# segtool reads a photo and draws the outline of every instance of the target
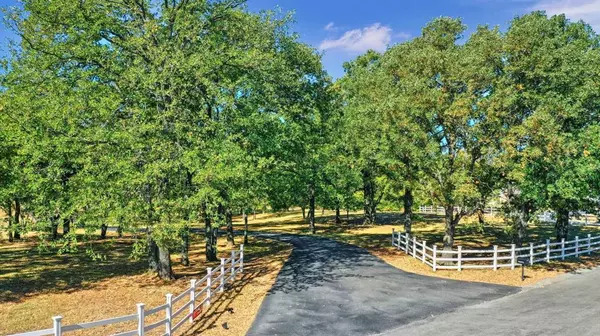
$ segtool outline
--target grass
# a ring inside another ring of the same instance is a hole
[[[431,268],[391,247],[391,229],[403,230],[401,214],[396,212],[386,212],[378,214],[378,223],[374,225],[361,225],[361,213],[352,213],[349,217],[343,216],[343,223],[335,224],[333,211],[326,211],[317,218],[317,235],[333,239],[365,248],[375,255],[393,266],[413,273],[469,281],[474,281],[519,286],[525,286],[569,272],[574,272],[579,269],[593,267],[599,263],[600,259],[597,255],[585,256],[580,259],[570,259],[563,261],[556,261],[546,264],[538,264],[527,268],[525,281],[521,281],[521,270],[502,269],[497,271],[489,270],[467,270],[460,272],[450,270],[433,272]],[[465,218],[456,229],[455,245],[482,248],[489,248],[494,245],[509,246],[511,241],[510,236],[499,218],[486,218],[487,224],[479,226],[477,218]],[[310,234],[309,226],[298,211],[293,211],[277,214],[260,214],[249,222],[249,230],[304,234]],[[430,244],[435,243],[441,246],[444,230],[443,217],[434,215],[417,216],[412,228],[413,234],[420,240],[426,240]],[[554,228],[550,225],[533,225],[528,228],[529,242],[541,242],[554,236]],[[578,236],[583,237],[592,234],[600,234],[599,227],[571,227],[570,237]]]
[[[218,265],[204,260],[204,245],[202,237],[193,235],[190,253],[191,267],[184,267],[178,263],[178,256],[173,254],[174,270],[178,276],[177,280],[167,283],[146,272],[146,260],[134,261],[129,258],[133,242],[132,238],[119,239],[113,236],[106,240],[91,243],[95,251],[106,256],[105,260],[91,261],[82,245],[77,253],[58,255],[54,252],[39,253],[35,245],[35,236],[31,235],[23,241],[12,243],[0,241],[0,321],[0,335],[51,327],[51,316],[62,315],[65,325],[135,313],[135,303],[143,302],[149,307],[162,305],[166,293],[176,294],[186,289],[191,279],[204,276],[206,268]],[[537,265],[528,269],[526,281],[520,282],[520,270],[493,270],[441,271],[434,272],[420,262],[390,247],[391,230],[402,228],[400,213],[391,212],[379,213],[377,225],[361,225],[361,215],[356,212],[344,217],[343,224],[335,224],[333,212],[318,213],[317,235],[326,237],[365,248],[391,265],[410,272],[432,276],[519,286],[533,283],[584,267],[594,267],[600,260],[595,256]],[[246,334],[265,296],[291,251],[291,246],[280,242],[250,237],[250,244],[246,246],[245,272],[228,291],[220,295],[195,324],[184,326],[184,335],[199,334],[213,336]],[[495,244],[505,245],[510,243],[510,237],[499,222],[493,218],[488,225],[478,226],[475,219],[467,218],[457,229],[456,243],[465,246],[488,247]],[[309,234],[309,227],[298,211],[250,216],[250,230],[304,234]],[[419,218],[413,227],[413,234],[432,243],[441,241],[443,234],[442,217],[427,214]],[[75,332],[70,335],[98,335],[133,329],[133,323]],[[553,227],[540,225],[530,227],[530,240],[540,241],[553,235]],[[588,233],[600,233],[595,227],[573,227],[571,235],[584,236]],[[223,237],[219,241],[220,258],[230,256],[225,241]],[[155,315],[148,318],[147,323],[156,322],[161,316]],[[236,229],[243,229],[236,217]]]
[[[206,267],[217,266],[218,263],[207,262],[204,257],[204,245],[202,237],[194,236],[190,250],[190,267],[179,265],[177,255],[173,255],[174,271],[178,276],[177,280],[167,283],[146,272],[146,260],[134,261],[129,259],[132,242],[132,238],[108,239],[103,242],[95,242],[94,249],[107,257],[105,261],[91,261],[82,248],[77,253],[64,255],[52,253],[39,254],[32,240],[9,244],[4,241],[0,247],[0,318],[0,335],[47,328],[51,327],[51,316],[62,315],[64,325],[91,321],[135,313],[135,304],[142,301],[149,308],[163,304],[167,293],[177,294],[188,288],[190,279],[206,275]],[[245,246],[245,271],[229,290],[219,296],[193,325],[184,324],[183,330],[188,334],[201,333],[205,335],[244,334],[250,326],[264,297],[274,281],[280,269],[291,251],[291,246],[281,242],[250,237],[249,244]],[[123,324],[70,333],[74,335],[92,335],[105,334],[134,329],[133,323]],[[224,238],[219,240],[219,257],[229,257]],[[163,318],[160,313],[148,318],[146,322],[151,323]]]

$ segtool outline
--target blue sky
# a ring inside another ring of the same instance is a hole
[[[303,41],[313,46],[323,53],[323,63],[330,74],[336,78],[343,74],[342,63],[354,58],[370,48],[382,51],[388,46],[419,35],[422,27],[433,18],[441,16],[461,17],[472,31],[478,24],[498,25],[504,29],[513,17],[538,9],[546,10],[550,14],[565,13],[573,20],[583,19],[600,31],[600,0],[420,0],[257,0],[248,0],[247,4],[250,10],[272,9],[279,7],[284,11],[295,11],[295,22],[293,30],[299,33]],[[5,52],[7,38],[12,35],[3,27],[0,31],[0,54]],[[17,0],[0,0],[0,6],[15,5]]]

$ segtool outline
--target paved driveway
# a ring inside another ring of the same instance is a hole
[[[389,336],[420,335],[443,335],[447,336],[458,335],[505,335],[518,336],[525,335],[529,336],[538,335],[572,335],[583,336],[600,334],[600,269],[562,276],[559,281],[540,288],[536,288],[524,291],[516,295],[510,296],[494,301],[463,308],[450,313],[419,321],[384,334]]]
[[[471,305],[517,293],[519,289],[512,287],[455,281],[429,277],[404,272],[389,265],[360,248],[326,239],[307,236],[273,235],[272,237],[291,242],[294,246],[293,252],[281,271],[271,291],[264,301],[248,335],[373,335],[383,333],[418,320],[447,313],[467,305]]]

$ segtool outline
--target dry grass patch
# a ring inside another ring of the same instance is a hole
[[[128,258],[132,243],[131,239],[118,239],[97,243],[96,249],[107,256],[106,261],[93,262],[82,252],[60,256],[52,253],[38,254],[32,241],[0,246],[0,321],[0,334],[7,334],[51,327],[51,316],[62,315],[64,325],[91,321],[135,313],[135,303],[142,302],[149,308],[163,304],[167,293],[177,294],[188,288],[191,279],[203,277],[206,273],[206,267],[217,266],[218,263],[208,263],[204,257],[204,243],[202,238],[195,235],[190,251],[191,267],[184,267],[179,264],[177,256],[173,256],[174,270],[178,276],[178,280],[167,283],[146,272],[146,261],[133,261]],[[188,334],[200,332],[204,335],[244,334],[280,269],[291,251],[291,246],[281,242],[250,237],[249,243],[245,248],[245,262],[244,273],[236,281],[230,290],[215,297],[214,303],[194,325],[184,325],[181,330],[192,327]],[[69,333],[75,335],[99,335],[134,329],[134,323],[124,324]],[[224,238],[219,240],[219,257],[229,257],[229,252]],[[146,322],[151,323],[163,318],[162,312],[148,318]],[[158,327],[156,335],[165,329]]]

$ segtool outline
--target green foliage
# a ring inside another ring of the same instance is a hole
[[[317,205],[333,209],[365,208],[366,222],[374,222],[377,206],[401,208],[405,195],[415,195],[417,203],[443,205],[446,209],[447,246],[452,245],[453,231],[463,216],[476,212],[494,197],[505,196],[517,232],[537,209],[553,209],[559,212],[597,209],[600,196],[600,38],[587,24],[536,12],[515,19],[506,32],[482,25],[466,38],[466,27],[459,19],[437,18],[424,27],[421,35],[381,53],[370,51],[345,64],[346,75],[334,84],[322,67],[320,55],[290,31],[291,17],[277,12],[249,13],[240,0],[140,1],[130,2],[25,0],[22,8],[6,9],[5,20],[21,39],[3,63],[0,98],[0,206],[8,213],[23,205],[21,223],[11,219],[10,232],[39,231],[43,249],[68,253],[77,248],[76,228],[84,228],[83,240],[90,240],[106,224],[134,233],[149,233],[134,245],[133,258],[153,251],[153,246],[164,252],[180,248],[190,223],[206,223],[209,229],[225,224],[228,214],[260,208],[283,209],[299,206],[313,210]],[[57,238],[57,227],[65,221],[72,223],[72,232]],[[92,259],[102,259],[89,245],[86,251]],[[207,242],[216,250],[214,239]]]
[[[15,139],[16,147],[1,146],[2,199],[26,198],[26,211],[46,239],[52,239],[54,226],[63,219],[73,219],[90,233],[107,224],[117,224],[129,231],[147,229],[160,249],[171,249],[180,245],[180,223],[208,216],[216,227],[223,217],[220,209],[237,209],[257,206],[272,193],[279,192],[266,177],[284,175],[289,165],[293,166],[303,184],[315,176],[310,174],[324,161],[320,151],[330,112],[329,81],[314,50],[301,43],[287,30],[290,17],[273,12],[250,14],[238,0],[203,1],[133,2],[27,0],[21,8],[10,8],[4,18],[21,39],[5,69],[2,79],[2,126],[0,136]],[[18,177],[19,194],[4,187],[16,170]],[[6,152],[15,150],[14,161],[22,165],[10,171]],[[136,244],[134,256],[147,252]]]
[[[544,13],[536,12],[514,19],[505,37],[505,53],[506,57],[503,104],[512,111],[519,124],[512,128],[504,141],[505,157],[503,161],[508,183],[518,186],[522,202],[528,202],[537,208],[559,211],[591,210],[598,206],[589,200],[598,198],[598,191],[593,182],[598,176],[597,161],[599,157],[590,154],[596,150],[597,142],[588,137],[591,132],[597,132],[600,121],[598,107],[600,103],[598,75],[600,70],[600,39],[586,23],[569,21],[563,16],[546,17]],[[557,237],[566,237],[566,223],[557,223]]]

